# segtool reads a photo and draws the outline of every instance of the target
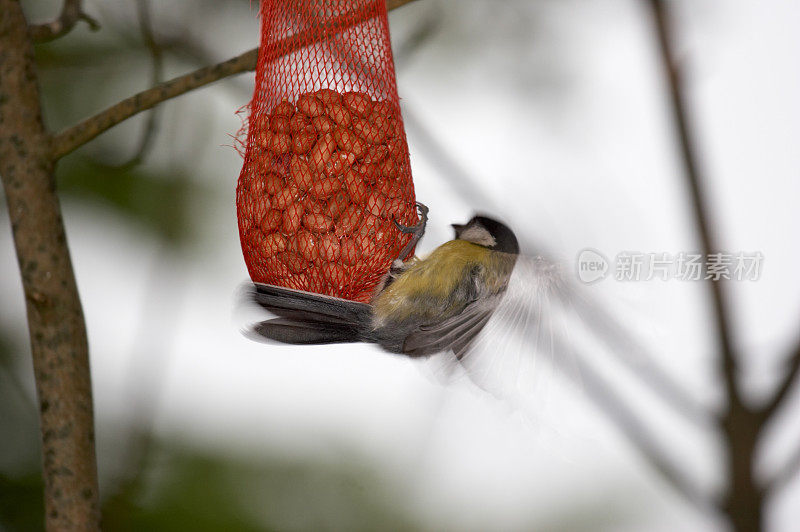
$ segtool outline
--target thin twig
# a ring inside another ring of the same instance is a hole
[[[85,13],[82,8],[81,4],[81,0],[65,0],[59,17],[51,21],[46,23],[30,25],[29,30],[31,39],[35,42],[39,43],[53,40],[65,35],[81,20],[85,21],[94,32],[100,29],[100,25],[96,20]]]
[[[703,253],[706,257],[719,250],[711,224],[708,219],[708,202],[701,184],[701,179],[687,117],[687,107],[681,79],[671,42],[671,28],[669,18],[662,0],[649,0],[650,5],[655,17],[659,48],[668,84],[670,103],[670,108],[677,131],[686,181],[689,190],[694,219]],[[741,403],[736,377],[736,358],[733,345],[725,291],[722,281],[706,281],[706,285],[712,298],[716,334],[722,359],[722,365],[727,395],[730,403]]]
[[[258,58],[258,47],[216,65],[205,67],[185,75],[178,77],[132,96],[69,128],[54,136],[52,144],[54,161],[61,158],[115,125],[139,113],[167,100],[227,77],[255,69]],[[308,40],[312,31],[298,33],[286,38],[284,43],[275,45],[275,49],[289,52],[310,44]],[[341,31],[357,23],[360,19],[352,14],[342,15],[335,26]],[[395,9],[414,0],[389,0],[386,9]]]

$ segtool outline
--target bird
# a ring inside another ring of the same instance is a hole
[[[254,282],[249,287],[250,300],[278,317],[255,323],[245,332],[251,339],[304,345],[362,342],[376,344],[388,352],[409,356],[428,375],[444,385],[463,381],[540,420],[548,410],[550,402],[547,390],[557,375],[566,376],[581,390],[586,364],[578,354],[584,341],[594,338],[614,353],[635,353],[639,355],[632,367],[644,373],[657,391],[671,397],[674,391],[658,377],[652,358],[633,335],[615,319],[613,312],[582,284],[572,280],[565,264],[529,241],[525,245],[536,249],[534,254],[521,253],[517,236],[507,225],[487,215],[476,215],[464,225],[454,224],[455,238],[439,246],[426,257],[395,264],[369,304]],[[414,247],[408,244],[398,256],[405,258]],[[423,209],[421,226],[423,230],[427,209]]]
[[[362,342],[376,344],[386,351],[415,358],[426,357],[439,352],[449,352],[459,358],[465,354],[505,296],[509,281],[520,253],[517,237],[507,225],[489,216],[480,214],[473,217],[465,224],[452,224],[455,234],[453,239],[440,245],[424,258],[413,258],[404,262],[397,260],[369,304],[254,282],[249,290],[252,301],[277,317],[253,324],[246,333],[253,339],[300,345]]]

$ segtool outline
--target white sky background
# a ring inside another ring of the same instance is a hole
[[[720,530],[722,525],[687,506],[640,457],[588,397],[560,375],[542,369],[547,381],[533,396],[536,410],[524,420],[490,397],[461,386],[442,388],[416,363],[364,346],[301,348],[256,345],[239,334],[244,317],[235,313],[236,289],[247,276],[239,246],[233,197],[241,160],[226,144],[240,125],[234,112],[248,98],[219,84],[169,102],[152,164],[190,167],[195,177],[218,188],[213,202],[194,205],[205,236],[186,262],[170,256],[137,227],[125,225],[107,209],[66,203],[66,222],[88,322],[103,474],[112,475],[115,437],[106,427],[131,416],[136,397],[154,400],[159,434],[193,438],[198,444],[253,454],[336,457],[343,448],[379,469],[407,507],[429,528],[519,530],[553,526],[576,505],[609,514],[598,524],[565,523],[568,529],[649,530]],[[525,239],[541,243],[571,268],[579,250],[591,246],[611,257],[622,251],[678,253],[697,249],[648,14],[641,3],[622,0],[519,2],[421,0],[389,16],[396,48],[427,13],[440,17],[441,28],[414,56],[399,64],[398,81],[402,102],[472,177],[485,196],[484,205],[470,205],[452,189],[412,131],[408,132],[417,196],[431,208],[431,222],[421,252],[451,237],[449,223],[466,220],[475,209],[499,211]],[[691,79],[691,104],[705,182],[726,251],[760,251],[766,256],[761,280],[732,286],[736,340],[748,352],[756,383],[768,382],[777,360],[796,336],[800,281],[794,273],[800,260],[793,233],[800,222],[795,203],[800,194],[800,34],[800,5],[793,1],[751,1],[678,2],[681,52]],[[655,281],[624,284],[608,279],[590,288],[624,319],[667,369],[707,405],[718,404],[707,317],[699,284]],[[722,483],[714,445],[623,378],[618,384],[693,480],[707,490]],[[211,20],[198,15],[194,31],[221,60],[257,43],[257,23],[243,30],[240,19]],[[6,217],[0,227],[0,297],[3,321],[24,327],[21,289]],[[792,530],[800,492],[796,481],[770,511],[775,530]],[[778,467],[800,432],[796,423],[768,447],[765,471]],[[180,23],[186,5],[154,3],[164,34]],[[148,293],[155,286],[159,292],[156,330],[140,331]],[[111,134],[134,136],[135,125],[125,125]],[[252,85],[252,75],[221,83]]]

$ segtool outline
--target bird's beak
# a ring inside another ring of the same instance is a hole
[[[456,224],[451,224],[451,226],[454,229],[456,238],[459,238],[460,235],[463,230],[467,227],[466,225]]]

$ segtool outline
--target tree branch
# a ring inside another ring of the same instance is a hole
[[[100,27],[99,23],[82,10],[81,0],[65,0],[59,17],[47,23],[31,25],[29,28],[31,40],[38,43],[50,41],[58,38],[69,33],[79,20],[85,21],[93,31],[97,31]]]
[[[255,70],[258,58],[258,47],[219,64],[203,68],[173,79],[132,96],[81,122],[63,131],[55,136],[52,143],[54,161],[61,158],[115,125],[137,114],[169,99],[176,97],[224,78],[244,72]],[[308,45],[308,38],[315,32],[303,31],[286,38],[284,43],[276,45],[276,49],[291,51]],[[359,22],[358,12],[342,15],[335,25],[342,30]],[[395,9],[414,0],[387,0],[387,9]]]

